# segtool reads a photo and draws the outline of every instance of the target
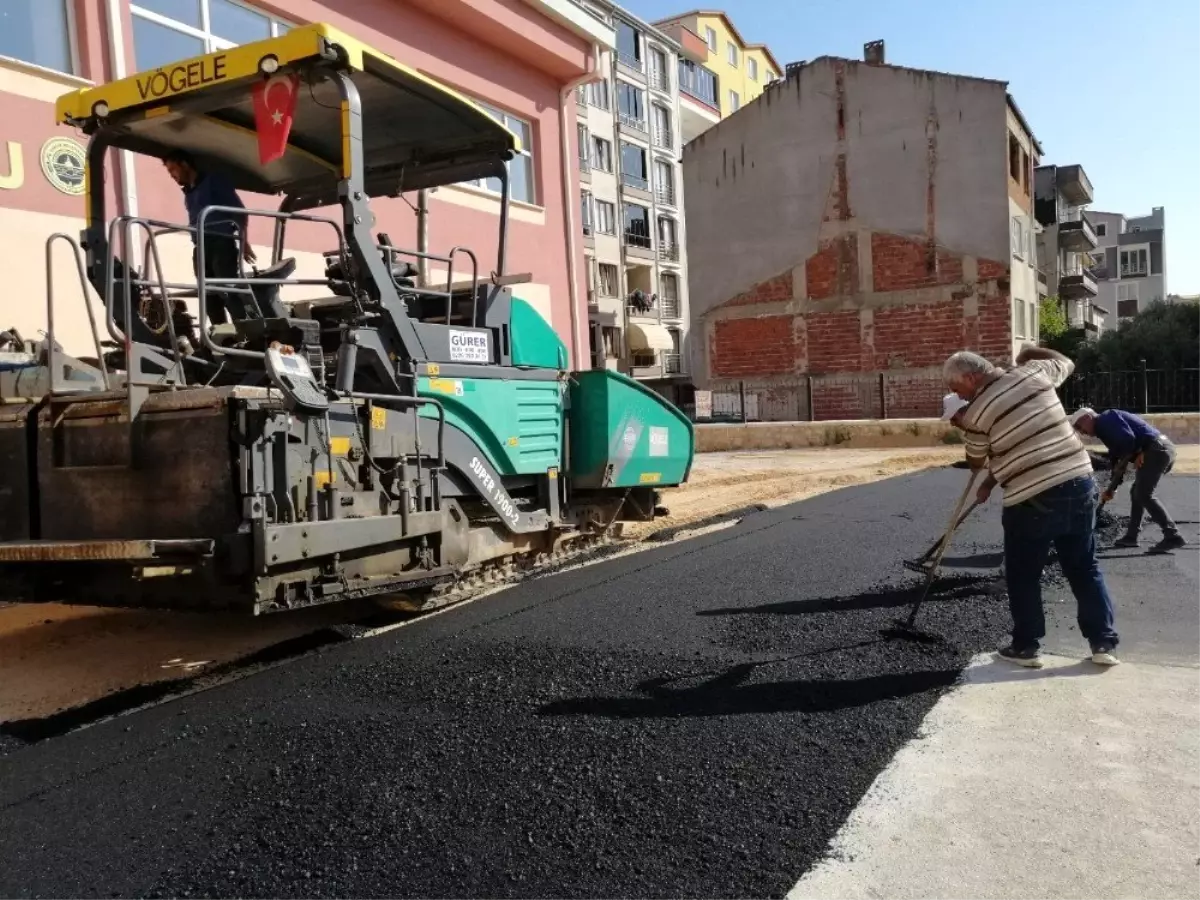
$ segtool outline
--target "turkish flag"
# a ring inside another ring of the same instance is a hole
[[[296,107],[299,76],[294,74],[273,77],[253,86],[253,104],[258,141],[260,162],[264,165],[281,158],[285,153]]]

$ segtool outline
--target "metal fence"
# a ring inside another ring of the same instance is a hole
[[[939,373],[919,374],[867,373],[863,374],[813,375],[766,382],[742,381],[714,384],[711,391],[697,391],[693,417],[699,422],[775,422],[902,418],[925,418],[940,415],[941,399],[946,391]]]
[[[1089,406],[1095,409],[1117,408],[1139,413],[1172,412],[1200,412],[1200,368],[1170,369],[1151,369],[1144,366],[1134,370],[1080,373],[1070,377],[1060,388],[1059,393],[1065,407],[1070,411],[1082,406]]]
[[[947,390],[939,372],[920,373],[875,373],[803,376],[769,381],[733,381],[714,384],[709,391],[697,390],[694,404],[686,404],[687,411],[697,422],[782,422],[880,419],[934,418],[941,415],[941,401]],[[1144,369],[1072,375],[1058,390],[1067,411],[1086,405],[1099,410],[1116,407],[1138,413],[1200,412],[1200,369]]]

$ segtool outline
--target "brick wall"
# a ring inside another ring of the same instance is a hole
[[[788,314],[719,321],[715,323],[710,350],[710,364],[713,376],[719,378],[750,378],[784,374],[796,371],[796,344],[794,334],[794,318]]]
[[[755,285],[713,310],[708,317],[708,378],[718,381],[802,381],[811,376],[812,416],[820,420],[878,417],[886,406],[887,417],[939,415],[943,387],[940,366],[955,351],[969,348],[1001,363],[1012,360],[1011,305],[1007,264],[979,258],[970,267],[961,255],[913,237],[875,232],[869,235],[870,259],[858,252],[864,235],[851,231],[823,240],[815,253],[803,261],[804,286],[799,293],[791,270]],[[753,307],[768,305],[760,316]]]

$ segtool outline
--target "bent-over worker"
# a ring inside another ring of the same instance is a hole
[[[1094,530],[1098,496],[1090,458],[1070,423],[1055,390],[1073,372],[1073,362],[1052,350],[1026,345],[1018,355],[1015,366],[1005,372],[978,354],[966,351],[953,354],[944,365],[944,378],[953,392],[971,404],[960,412],[968,462],[975,468],[991,467],[975,498],[985,503],[997,482],[1002,486],[1005,571],[1013,624],[1011,643],[998,652],[1002,658],[1033,668],[1041,668],[1040,643],[1046,633],[1040,579],[1053,545],[1076,600],[1079,629],[1089,643],[1094,664],[1115,666],[1118,641],[1111,598],[1096,559]]]
[[[1162,477],[1171,471],[1176,459],[1176,448],[1168,438],[1139,416],[1121,409],[1110,409],[1098,414],[1094,409],[1083,407],[1071,415],[1071,423],[1083,434],[1096,437],[1105,445],[1112,463],[1112,473],[1108,487],[1102,496],[1104,500],[1111,500],[1123,481],[1130,463],[1136,465],[1131,493],[1131,513],[1126,533],[1113,545],[1124,548],[1136,547],[1145,512],[1160,528],[1164,537],[1152,548],[1152,552],[1164,552],[1184,546],[1186,542],[1165,507],[1155,496],[1155,491]]]
[[[182,188],[193,245],[193,270],[199,276],[200,265],[196,231],[200,215],[205,208],[211,206],[231,207],[244,210],[244,204],[228,180],[216,173],[207,173],[200,170],[191,154],[177,149],[164,157],[164,165],[172,179]],[[252,263],[256,258],[247,233],[247,217],[245,213],[213,212],[206,218],[204,274],[206,278],[230,279],[240,277],[239,258]],[[243,305],[228,288],[216,287],[206,292],[206,311],[213,324],[225,324],[231,315],[244,315]]]

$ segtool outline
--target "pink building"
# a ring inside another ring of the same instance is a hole
[[[592,80],[600,52],[615,45],[613,30],[566,0],[276,0],[7,0],[0,9],[0,121],[4,122],[5,159],[0,159],[0,234],[10,279],[0,303],[0,328],[15,326],[28,338],[45,326],[45,239],[56,231],[77,237],[83,226],[82,136],[54,123],[54,99],[74,87],[117,79],[185,58],[276,35],[296,24],[325,21],[478,101],[519,136],[525,150],[510,165],[512,191],[507,271],[532,276],[518,293],[538,308],[573,350],[575,366],[587,366],[585,271],[576,210],[579,193],[574,102],[576,85]],[[500,203],[493,185],[466,184],[440,188],[429,195],[429,246],[434,253],[462,244],[476,249],[484,275],[494,258]],[[177,222],[184,218],[182,196],[157,161],[125,155],[110,165],[110,210]],[[70,352],[89,353],[90,341],[75,268],[67,247],[59,244],[52,264],[58,337]],[[404,198],[374,202],[378,232],[386,232],[397,245],[416,246],[415,211]],[[332,249],[328,230],[290,228],[286,255],[298,257],[301,274],[319,275],[322,251]],[[163,239],[161,246],[168,277],[191,275],[191,248],[186,236]],[[269,258],[269,226],[258,222],[261,231],[251,233],[261,258]],[[244,196],[247,206],[276,208],[276,199]]]

